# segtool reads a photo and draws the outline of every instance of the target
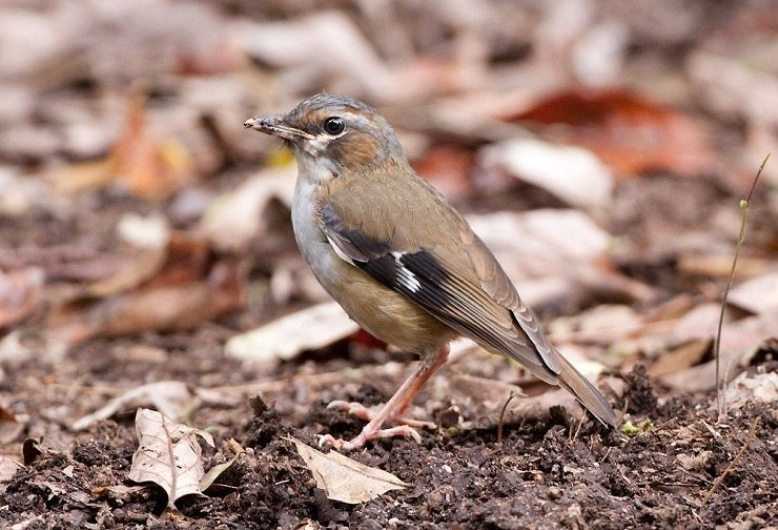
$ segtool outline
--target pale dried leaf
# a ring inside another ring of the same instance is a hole
[[[468,215],[468,221],[475,232],[497,256],[503,264],[518,263],[513,269],[520,268],[515,276],[519,278],[530,276],[549,276],[569,274],[576,266],[588,263],[602,256],[607,250],[610,238],[609,234],[596,225],[587,215],[579,211],[567,209],[539,209],[523,213],[503,212],[481,215]]]
[[[768,404],[778,401],[778,373],[772,372],[748,376],[750,375],[743,373],[731,382],[727,388],[725,402],[732,409],[737,409],[749,402]]]
[[[21,328],[17,328],[0,339],[0,361],[14,364],[21,363],[34,357],[37,362],[59,362],[64,356],[69,346],[69,342],[66,337],[54,332],[48,333]]]
[[[630,306],[620,305],[600,305],[570,317],[560,317],[550,323],[548,330],[553,340],[557,342],[575,342],[601,344],[609,344],[639,330],[643,325],[642,319]]]
[[[234,465],[240,456],[240,453],[234,456],[233,458],[226,462],[213,466],[201,479],[199,485],[201,493],[207,491],[222,474]]]
[[[156,411],[145,409],[138,409],[135,422],[139,445],[133,457],[129,479],[135,482],[152,482],[162,487],[168,497],[168,506],[174,508],[177,500],[186,495],[201,494],[200,481],[205,474],[202,459],[202,450],[197,440],[197,436],[202,437],[209,445],[214,446],[212,437],[209,433],[176,423]]]
[[[19,469],[23,467],[22,463],[15,459],[9,456],[0,454],[0,484],[10,481]]]
[[[677,268],[680,273],[691,275],[699,275],[726,280],[730,276],[733,257],[731,253],[723,254],[695,254],[682,255],[678,259]],[[767,273],[771,266],[771,261],[763,258],[748,256],[739,256],[735,273],[735,280],[750,278]]]
[[[601,363],[591,358],[581,346],[573,344],[558,344],[558,351],[585,377],[591,381],[596,381],[600,374],[605,371],[605,366]]]
[[[0,445],[10,443],[16,440],[25,428],[25,422],[15,416],[11,411],[0,405]]]
[[[709,339],[697,339],[683,344],[663,353],[660,353],[658,357],[648,370],[648,374],[652,377],[658,377],[678,373],[695,365],[702,359],[711,346],[712,341]]]
[[[514,177],[546,190],[571,205],[586,208],[598,208],[606,206],[610,202],[613,185],[613,177],[609,169],[590,151],[579,147],[556,145],[535,139],[523,138],[508,141],[484,148],[480,160],[487,170],[504,172]]]
[[[264,63],[282,67],[308,65],[329,74],[340,74],[355,80],[377,97],[386,97],[394,86],[390,78],[390,73],[363,34],[349,17],[339,11],[325,11],[307,17],[279,22],[243,24],[235,28],[238,39],[249,54]]]
[[[37,515],[20,522],[10,526],[8,530],[25,530],[38,521],[43,519],[44,515]]]
[[[149,216],[143,216],[133,213],[127,213],[122,216],[119,221],[116,228],[118,236],[124,241],[132,245],[140,248],[161,249],[166,247],[170,239],[170,227],[166,218],[158,214],[154,214]]]
[[[32,267],[5,273],[0,270],[0,329],[20,321],[32,313],[42,300],[42,292],[45,276],[42,269]]]
[[[405,489],[408,485],[392,474],[382,470],[364,465],[334,451],[325,454],[290,436],[288,440],[294,443],[298,453],[312,473],[318,487],[326,492],[329,499],[351,504],[358,504],[370,501],[389,491]]]
[[[215,198],[208,207],[198,227],[199,232],[218,249],[229,250],[239,249],[254,237],[260,234],[262,229],[261,216],[270,200],[275,198],[290,207],[295,182],[296,170],[294,164],[282,168],[276,168],[263,171],[247,180],[236,189]]]
[[[708,465],[713,455],[712,451],[704,450],[696,454],[688,454],[682,453],[677,455],[677,459],[682,468],[688,470],[702,470]]]
[[[103,407],[91,414],[85,416],[74,422],[71,426],[72,430],[77,431],[86,429],[99,421],[109,418],[122,409],[129,409],[144,406],[153,406],[167,417],[174,421],[180,418],[185,411],[194,404],[194,397],[185,383],[177,381],[159,381],[161,382],[150,383],[130,390],[111,400]]]
[[[231,338],[226,345],[227,354],[245,361],[254,361],[267,363],[292,359],[305,350],[314,350],[327,346],[356,332],[359,328],[336,302],[330,302],[314,306],[279,319],[257,329]]]
[[[122,266],[116,273],[109,277],[95,282],[86,287],[85,291],[86,295],[102,298],[132,289],[153,277],[163,266],[168,255],[167,249],[163,247],[146,249],[131,259],[125,260]]]
[[[436,378],[431,382],[431,394],[437,402],[452,402],[466,412],[466,417],[492,417],[496,418],[502,406],[511,394],[520,397],[525,397],[524,391],[518,386],[495,379],[456,372],[450,369],[448,376]]]
[[[760,315],[725,324],[722,330],[721,343],[720,373],[723,380],[728,381],[737,376],[748,363],[753,355],[765,341],[775,337],[778,326],[778,309]],[[712,360],[704,364],[692,367],[681,372],[667,375],[661,379],[663,383],[677,389],[694,392],[710,390],[715,387],[715,361]],[[695,331],[690,329],[684,331],[686,340],[693,338],[710,339],[715,336],[715,323],[708,322],[706,326]],[[703,320],[710,320],[712,315],[704,315]]]
[[[733,288],[730,292],[727,299],[728,303],[738,306],[753,313],[758,314],[773,310],[778,309],[778,271],[751,279]]]

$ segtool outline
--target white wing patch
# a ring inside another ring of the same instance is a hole
[[[421,284],[413,272],[408,269],[402,264],[401,259],[404,254],[401,252],[392,252],[392,255],[395,259],[396,264],[398,265],[396,281],[415,294],[421,290]]]

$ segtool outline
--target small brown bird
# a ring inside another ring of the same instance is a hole
[[[377,414],[358,404],[335,401],[332,405],[370,420],[359,436],[348,442],[326,436],[325,442],[342,449],[361,448],[368,440],[401,435],[421,439],[413,427],[424,423],[402,417],[423,385],[447,360],[449,342],[457,336],[469,337],[486,349],[517,361],[542,381],[568,389],[599,421],[614,427],[617,419],[606,399],[548,342],[535,315],[523,302],[495,257],[442,195],[413,171],[390,124],[370,106],[351,98],[319,94],[303,101],[285,116],[248,119],[243,126],[283,138],[292,146],[299,167],[292,212],[293,227],[299,249],[320,283],[357,323],[384,342],[421,355],[421,364]],[[398,425],[384,430],[385,422]]]

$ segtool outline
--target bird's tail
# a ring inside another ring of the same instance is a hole
[[[560,355],[561,365],[560,373],[558,374],[559,384],[571,392],[584,407],[588,410],[600,421],[607,426],[614,427],[617,425],[617,419],[615,413],[608,402],[599,390],[580,373],[573,366],[569,361]]]

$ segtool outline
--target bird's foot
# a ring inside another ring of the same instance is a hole
[[[421,443],[421,437],[415,429],[407,425],[402,425],[384,429],[372,429],[368,424],[359,435],[352,440],[348,441],[336,438],[329,434],[320,436],[318,442],[320,447],[331,447],[335,449],[349,451],[363,447],[370,440],[399,437],[411,438],[418,443]]]
[[[341,400],[336,400],[329,403],[327,408],[330,409],[342,411],[365,421],[369,422],[375,419],[378,415],[383,405],[374,408],[368,407],[356,402],[349,402]],[[410,427],[414,429],[436,429],[435,423],[416,419],[404,416],[390,416],[387,421],[393,424]]]

